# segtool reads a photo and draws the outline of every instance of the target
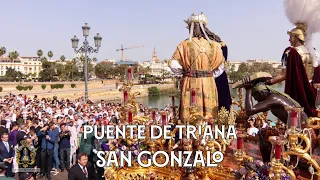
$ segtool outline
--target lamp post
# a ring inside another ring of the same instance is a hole
[[[82,26],[83,33],[83,37],[84,35],[85,39],[83,43],[83,46],[78,49],[77,49],[78,47],[79,39],[75,36],[71,39],[72,43],[72,48],[74,48],[75,53],[84,53],[85,55],[84,67],[85,89],[85,102],[87,102],[88,98],[88,57],[88,53],[98,53],[99,49],[101,46],[102,37],[101,37],[98,32],[97,34],[94,38],[94,41],[96,49],[90,46],[88,41],[87,38],[89,36],[89,32],[90,28],[86,22],[84,26]]]

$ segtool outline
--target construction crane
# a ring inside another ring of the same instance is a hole
[[[125,48],[124,49],[123,45],[121,45],[121,49],[117,49],[116,51],[121,51],[121,59],[123,62],[124,58],[124,50],[125,50],[136,48],[140,48],[145,46],[133,46]]]

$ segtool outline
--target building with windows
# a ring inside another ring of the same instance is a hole
[[[13,60],[6,56],[1,56],[0,59],[0,76],[5,76],[7,69],[8,68],[12,68],[17,71],[21,72],[23,74],[28,75],[28,74],[33,78],[38,78],[40,73],[42,69],[42,62],[41,62],[39,57],[25,56],[19,56],[17,59]],[[47,60],[50,62],[55,62],[66,65],[66,62],[71,61],[71,59],[67,59],[63,62],[60,60]]]
[[[0,59],[0,76],[5,76],[7,69],[8,68],[12,68],[24,74],[29,74],[33,76],[34,77],[39,77],[39,73],[41,72],[41,68],[42,64],[38,57],[33,57],[21,56],[14,60],[11,60],[9,57],[5,56],[1,56]]]
[[[167,61],[160,61],[157,55],[156,51],[155,47],[152,56],[152,60],[148,61],[145,61],[139,64],[143,67],[146,68],[148,68],[150,70],[150,74],[154,76],[161,77],[166,74],[172,74],[171,70],[168,66]]]

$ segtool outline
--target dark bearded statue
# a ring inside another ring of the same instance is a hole
[[[265,84],[264,81],[269,78],[258,78],[254,80],[251,80],[250,77],[245,77],[242,81],[243,86],[246,90],[245,104],[246,114],[249,116],[262,112],[266,112],[270,110],[272,114],[280,120],[285,123],[287,122],[288,114],[285,108],[287,107],[294,108],[301,107],[298,103],[285,93],[280,92]],[[260,149],[262,157],[264,162],[270,162],[271,144],[268,140],[268,136],[279,136],[279,130],[275,128],[266,128],[260,130],[259,134],[260,144]],[[306,124],[307,116],[303,111],[301,115],[301,124],[303,128]],[[254,105],[252,97],[259,103]],[[317,138],[313,132],[313,142],[316,142],[315,138]],[[254,76],[257,77],[257,75]]]

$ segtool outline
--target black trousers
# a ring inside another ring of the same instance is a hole
[[[7,163],[6,161],[5,165],[8,167],[6,172],[5,175],[5,176],[9,177],[13,177],[14,175],[12,171],[12,163]]]
[[[41,153],[41,160],[42,158],[41,165],[41,170],[40,168],[41,174],[48,176],[50,176],[50,172],[53,166],[53,149],[51,150],[42,150]]]
[[[67,168],[65,169],[70,169],[70,148],[66,148],[64,149],[60,149],[60,161],[61,169]]]
[[[37,168],[41,168],[41,148],[39,147],[36,151],[36,164]]]
[[[96,179],[99,180],[105,180],[104,176],[103,178],[104,172],[104,168],[102,167],[97,167],[97,172]]]

